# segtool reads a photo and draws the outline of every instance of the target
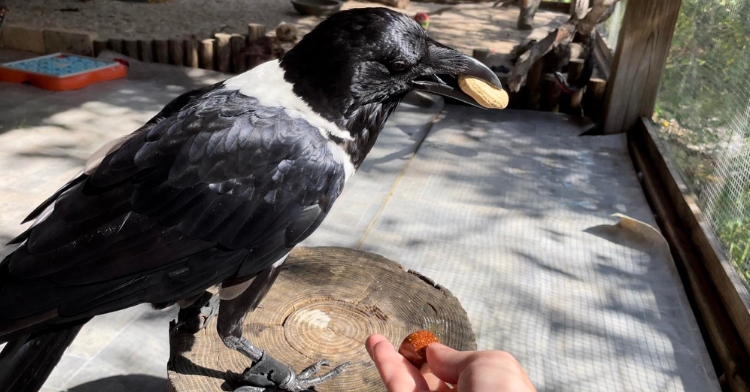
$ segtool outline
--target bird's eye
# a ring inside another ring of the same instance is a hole
[[[402,61],[398,60],[393,62],[391,66],[392,70],[398,72],[402,72],[406,70],[409,66],[409,65],[406,61]]]

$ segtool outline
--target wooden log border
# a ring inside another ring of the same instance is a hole
[[[144,62],[152,62],[213,70],[236,74],[244,72],[258,64],[244,52],[248,44],[267,35],[266,25],[255,23],[248,23],[246,34],[230,34],[218,33],[203,39],[192,37],[147,40],[127,38],[97,39],[95,33],[91,34],[91,50],[96,56],[106,50],[122,54]],[[585,114],[600,122],[603,118],[604,100],[602,94],[607,85],[605,80],[597,80],[589,86],[584,97],[583,92],[579,92],[570,105],[571,97],[565,94],[560,95],[560,91],[549,76],[544,74],[539,66],[532,78],[519,94],[511,94],[510,107],[537,110],[561,110],[574,114],[581,113],[577,103],[581,102]],[[484,48],[477,48],[472,55],[482,62],[491,52]],[[503,83],[507,86],[507,75],[499,75]],[[608,64],[602,64],[605,69]]]
[[[80,53],[71,52],[72,54],[89,55],[93,52],[95,57],[105,51],[115,52],[145,62],[152,62],[213,70],[218,70],[222,72],[238,74],[247,71],[254,63],[244,51],[248,43],[265,36],[267,29],[265,25],[257,23],[248,23],[248,34],[231,34],[217,33],[212,36],[201,39],[194,37],[146,40],[142,39],[124,38],[98,39],[96,33],[90,33],[90,46]],[[28,50],[28,48],[16,47],[7,45],[2,40],[2,35],[0,35],[0,47],[19,50]],[[62,31],[57,29],[40,29],[19,25],[26,29],[40,32],[40,36],[46,31]],[[211,49],[207,48],[210,41]]]

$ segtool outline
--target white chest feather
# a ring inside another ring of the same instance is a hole
[[[284,80],[284,71],[280,66],[278,60],[271,60],[256,67],[251,70],[231,78],[225,81],[226,88],[238,90],[245,95],[257,98],[260,104],[266,106],[283,106],[291,117],[303,117],[314,126],[318,127],[325,136],[329,134],[344,140],[352,140],[351,135],[346,131],[341,129],[333,123],[327,120],[314,111],[305,101],[294,93],[292,84]]]
[[[349,132],[341,129],[335,124],[327,120],[314,111],[305,101],[294,93],[292,84],[284,80],[284,72],[277,59],[262,64],[246,72],[226,80],[224,84],[226,88],[240,91],[241,93],[258,99],[260,104],[266,106],[278,106],[283,107],[288,115],[297,118],[302,117],[312,125],[318,128],[321,134],[329,140],[331,135],[343,140],[353,140]],[[339,145],[331,141],[329,145],[334,155],[341,159],[344,166],[347,181],[355,171],[348,153]]]

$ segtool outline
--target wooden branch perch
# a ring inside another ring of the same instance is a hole
[[[611,16],[611,12],[607,12],[620,0],[593,0],[593,7],[579,23],[577,31],[583,35],[589,35],[598,24],[603,22]]]
[[[583,19],[578,19],[578,15],[573,15],[568,21],[557,29],[549,33],[547,37],[534,44],[519,56],[509,78],[509,87],[512,92],[518,92],[525,81],[528,73],[534,63],[552,50],[561,45],[568,45],[572,40],[576,33],[587,36],[591,34],[596,25],[606,20],[611,14],[610,9],[620,0],[593,0],[593,6]]]

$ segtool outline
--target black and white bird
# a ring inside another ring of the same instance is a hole
[[[290,250],[317,229],[372,147],[390,115],[407,92],[425,90],[476,103],[456,87],[455,77],[460,74],[476,76],[500,88],[498,77],[484,65],[429,38],[423,28],[406,15],[380,7],[338,12],[311,31],[279,61],[268,62],[223,82],[179,96],[138,130],[103,147],[86,163],[85,170],[39,206],[25,221],[34,220],[30,228],[11,242],[21,245],[0,264],[0,343],[8,342],[0,357],[0,391],[37,391],[83,325],[94,316],[147,302],[161,307],[176,303],[188,309],[205,306],[200,299],[207,288],[220,284],[217,329],[225,345],[246,355],[253,364],[243,375],[244,391],[263,390],[264,386],[299,392],[341,373],[342,365],[323,376],[315,377],[323,361],[297,374],[241,336],[243,317],[257,306],[275,280]]]

